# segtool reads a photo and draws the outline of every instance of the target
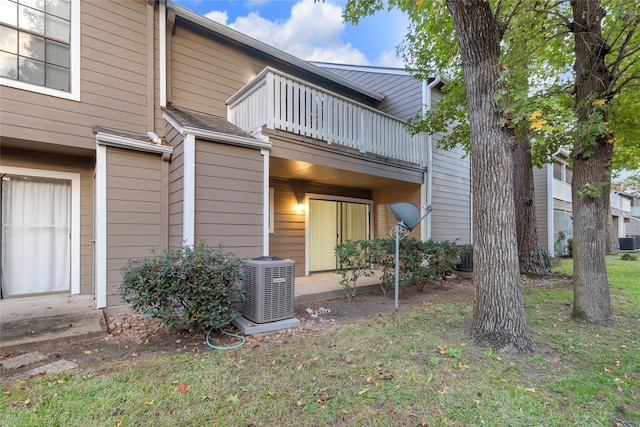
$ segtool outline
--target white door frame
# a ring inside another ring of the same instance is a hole
[[[309,276],[310,254],[310,232],[309,209],[309,200],[313,199],[342,202],[348,202],[364,204],[368,204],[370,207],[369,239],[373,239],[374,235],[374,217],[373,200],[349,197],[337,196],[314,193],[307,193],[305,196],[305,276]]]
[[[74,173],[48,170],[6,166],[0,165],[0,174],[35,177],[40,178],[66,180],[71,182],[71,242],[70,265],[71,279],[70,288],[72,294],[80,294],[80,173]]]

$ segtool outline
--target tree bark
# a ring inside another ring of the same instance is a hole
[[[598,134],[590,130],[589,123],[601,113],[603,122],[607,121],[607,110],[600,105],[602,101],[609,102],[611,74],[606,67],[604,59],[609,50],[602,36],[601,20],[605,15],[598,0],[580,0],[571,2],[573,10],[573,29],[575,44],[576,71],[575,92],[577,123],[579,131],[572,151],[573,165],[572,197],[573,201],[574,241],[573,251],[574,265],[573,282],[574,294],[573,317],[594,324],[613,324],[606,264],[606,247],[608,227],[607,217],[610,211],[611,162],[613,150],[610,134]]]
[[[513,168],[514,196],[519,265],[520,273],[525,274],[543,275],[550,273],[538,245],[537,225],[534,200],[535,196],[533,177],[533,166],[530,148],[530,141],[527,129],[519,125],[516,131],[516,142],[513,154]]]
[[[528,333],[524,311],[518,262],[513,189],[512,150],[512,133],[501,124],[499,109],[494,100],[494,95],[499,88],[500,29],[490,10],[489,2],[480,0],[447,0],[446,4],[453,19],[460,52],[467,94],[471,134],[472,181],[474,210],[474,301],[472,335],[477,344],[493,346],[505,351],[531,352],[536,346]]]

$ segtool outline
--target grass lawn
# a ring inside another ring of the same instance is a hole
[[[136,426],[140,425],[203,426],[311,426],[316,425],[379,426],[639,426],[640,418],[640,261],[620,261],[618,256],[607,259],[616,326],[603,327],[580,324],[571,320],[572,291],[570,282],[524,286],[524,296],[529,328],[540,351],[530,355],[511,355],[473,346],[468,339],[473,303],[426,303],[381,316],[363,319],[322,335],[298,335],[286,344],[205,353],[164,356],[107,364],[100,370],[28,379],[4,386],[0,401],[0,426]],[[570,275],[572,265],[567,259],[557,270]]]

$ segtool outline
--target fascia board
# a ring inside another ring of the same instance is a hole
[[[183,126],[181,132],[186,135],[188,134],[193,135],[197,138],[210,141],[227,143],[228,144],[249,148],[264,149],[270,149],[272,145],[271,143],[258,140],[257,139],[231,135],[223,133],[196,128],[185,126]]]
[[[171,154],[173,150],[172,146],[160,145],[144,142],[129,138],[98,132],[96,135],[96,140],[98,144],[108,146],[146,152],[162,154],[166,153]]]

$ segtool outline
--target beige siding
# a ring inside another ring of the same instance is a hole
[[[177,248],[183,246],[183,199],[184,191],[183,184],[184,180],[183,171],[183,153],[184,149],[183,140],[183,136],[174,129],[167,125],[166,129],[166,140],[173,148],[173,153],[170,160],[169,169],[169,244],[170,248]]]
[[[118,290],[122,280],[121,269],[129,259],[150,256],[152,249],[161,250],[161,231],[163,223],[161,216],[162,190],[162,161],[160,155],[108,148],[107,153],[107,305],[115,305],[121,303]]]
[[[94,294],[93,275],[93,186],[93,172],[94,162],[92,158],[53,156],[32,151],[28,152],[2,149],[0,153],[0,159],[3,166],[8,166],[24,168],[76,173],[80,173],[80,293],[85,294]]]
[[[305,211],[299,212],[294,208],[297,201],[294,194],[291,181],[273,178],[270,181],[270,187],[274,189],[274,231],[270,236],[270,243],[269,254],[274,256],[294,260],[296,276],[303,276],[305,272]],[[326,195],[329,199],[334,196],[369,200],[373,197],[370,190],[360,189],[322,185],[314,183],[308,183],[304,189],[305,193],[319,194]]]
[[[91,126],[98,125],[146,133],[146,42],[145,38],[146,2],[138,1],[82,1],[81,6],[81,102],[62,99],[33,92],[2,86],[2,101],[0,105],[0,125],[3,137],[94,149],[95,141]]]
[[[548,210],[548,195],[547,168],[551,165],[543,165],[542,169],[534,167],[533,171],[534,179],[535,203],[536,222],[538,237],[538,246],[546,251],[549,251],[548,230],[549,225]]]
[[[253,257],[262,255],[263,223],[263,159],[259,150],[197,140],[196,147],[195,232],[195,243],[203,241],[210,246],[223,245],[226,249],[240,256]]]
[[[171,100],[174,105],[223,117],[227,116],[226,100],[254,77],[264,68],[266,64],[237,50],[177,25],[171,41],[172,76]]]

